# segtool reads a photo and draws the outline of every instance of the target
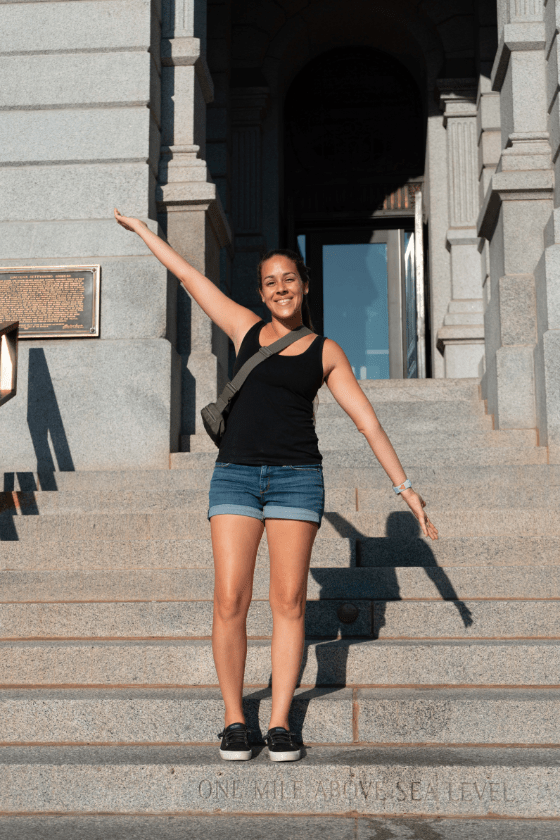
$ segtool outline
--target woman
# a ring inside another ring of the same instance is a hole
[[[273,615],[272,656],[272,712],[266,739],[270,758],[275,761],[297,760],[302,753],[289,728],[288,716],[302,661],[307,579],[313,543],[323,516],[324,496],[322,461],[313,424],[313,401],[323,381],[362,433],[399,493],[417,518],[424,535],[437,540],[437,530],[423,511],[425,502],[410,486],[396,453],[354,375],[343,349],[334,341],[314,334],[305,335],[255,368],[232,401],[211,482],[208,515],[210,522],[215,571],[214,614],[212,640],[213,654],[225,708],[225,723],[220,750],[222,759],[241,760],[252,758],[242,703],[243,680],[247,648],[246,617],[251,600],[254,568],[258,546],[266,526],[270,563],[270,603]],[[137,233],[163,265],[172,272],[215,324],[231,338],[236,352],[235,374],[260,346],[267,346],[303,324],[312,328],[306,298],[310,286],[307,270],[299,255],[289,251],[271,251],[259,264],[258,291],[272,317],[267,325],[255,313],[230,299],[140,221],[122,216],[115,208],[115,218],[126,229]]]

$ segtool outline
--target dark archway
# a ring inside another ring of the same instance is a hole
[[[395,196],[387,210],[405,211],[409,208],[407,183],[424,175],[426,120],[420,91],[408,70],[393,56],[373,48],[358,46],[328,51],[310,62],[293,81],[287,93],[285,107],[285,202],[289,236],[298,223],[314,220],[364,218],[383,211],[388,196]]]

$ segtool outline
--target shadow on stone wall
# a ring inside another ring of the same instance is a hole
[[[55,471],[75,471],[74,464],[49,369],[43,348],[30,348],[29,353],[29,361],[27,407],[27,421],[37,463],[37,478],[34,472],[10,472],[4,473],[3,491],[0,495],[0,541],[18,540],[15,517],[19,515],[27,516],[38,515],[39,511],[34,493],[38,490],[58,490],[55,475]]]

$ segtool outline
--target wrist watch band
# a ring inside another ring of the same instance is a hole
[[[410,488],[412,487],[410,479],[406,479],[405,482],[397,486],[393,486],[393,489],[397,495],[399,494],[406,489]]]

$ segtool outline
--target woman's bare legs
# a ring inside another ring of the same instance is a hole
[[[272,658],[272,708],[269,728],[280,726],[289,729],[288,715],[299,675],[303,653],[305,632],[304,628],[308,573],[313,543],[319,526],[313,522],[270,518],[265,520],[270,558],[270,601],[273,617]]]
[[[225,705],[225,727],[235,722],[245,722],[242,700],[243,692],[243,681],[247,648],[246,618],[251,600],[254,570],[258,546],[264,530],[264,524],[261,520],[247,516],[232,514],[220,514],[210,517],[215,574],[214,611],[212,641],[214,659],[220,687]]]

